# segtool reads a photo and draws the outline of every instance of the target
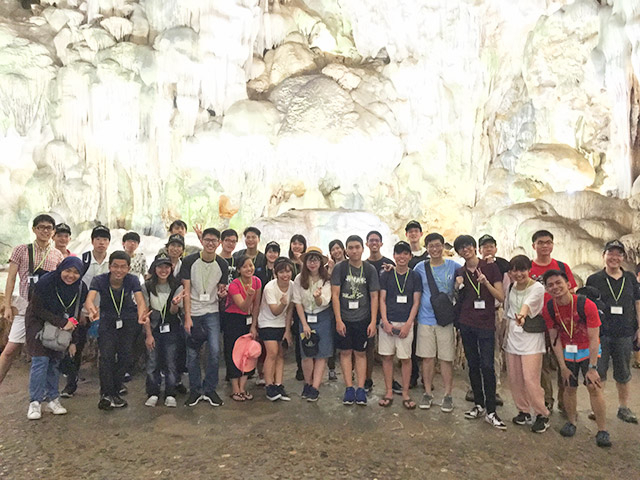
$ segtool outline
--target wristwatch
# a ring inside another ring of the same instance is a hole
[[[595,369],[597,369],[597,365],[589,364],[589,369],[597,370]]]

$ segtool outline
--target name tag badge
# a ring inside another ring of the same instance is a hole
[[[621,306],[611,306],[610,311],[611,314],[616,315],[622,315],[623,313],[623,307]]]
[[[515,325],[514,329],[514,333],[523,333],[524,331],[522,326],[520,325]]]
[[[121,329],[123,326],[123,321],[121,319],[117,319],[116,322],[116,329]]]
[[[358,309],[359,305],[359,302],[357,301],[349,301],[348,306],[349,309],[352,310]]]
[[[406,304],[407,302],[407,296],[405,295],[398,295],[397,298],[397,303],[400,304]]]
[[[474,303],[474,309],[478,310],[482,310],[486,308],[484,300],[475,300]]]
[[[170,331],[170,325],[168,324],[163,324],[161,325],[160,326],[160,333],[169,333]]]
[[[199,295],[199,300],[203,302],[211,301],[210,300],[210,294],[209,294],[204,293]]]
[[[318,319],[317,320],[317,315],[306,315],[307,323],[317,323]]]
[[[247,316],[246,319],[246,325],[251,325],[252,323],[252,316]]]
[[[36,284],[38,282],[39,278],[38,276],[32,275],[27,277],[28,282],[32,284]]]
[[[568,344],[570,345],[566,345],[566,352],[569,353],[578,353],[578,346],[576,345]]]

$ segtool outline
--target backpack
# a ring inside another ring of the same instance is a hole
[[[607,318],[607,314],[606,313],[608,310],[607,306],[603,300],[602,301],[601,295],[597,288],[590,286],[583,286],[575,292],[579,295],[583,295],[594,303],[597,307],[599,316],[601,320]]]

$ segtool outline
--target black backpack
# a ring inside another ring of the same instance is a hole
[[[587,296],[578,293],[577,298],[577,311],[580,319],[586,323],[587,320],[585,311],[585,307]],[[553,303],[553,299],[550,299],[547,303],[546,307],[549,315],[555,324],[557,324],[556,319],[555,311]]]

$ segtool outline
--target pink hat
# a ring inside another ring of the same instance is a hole
[[[233,349],[232,356],[234,364],[242,373],[249,372],[256,368],[257,360],[260,356],[262,352],[262,348],[259,342],[252,339],[251,334],[247,334],[238,338],[235,343]]]

